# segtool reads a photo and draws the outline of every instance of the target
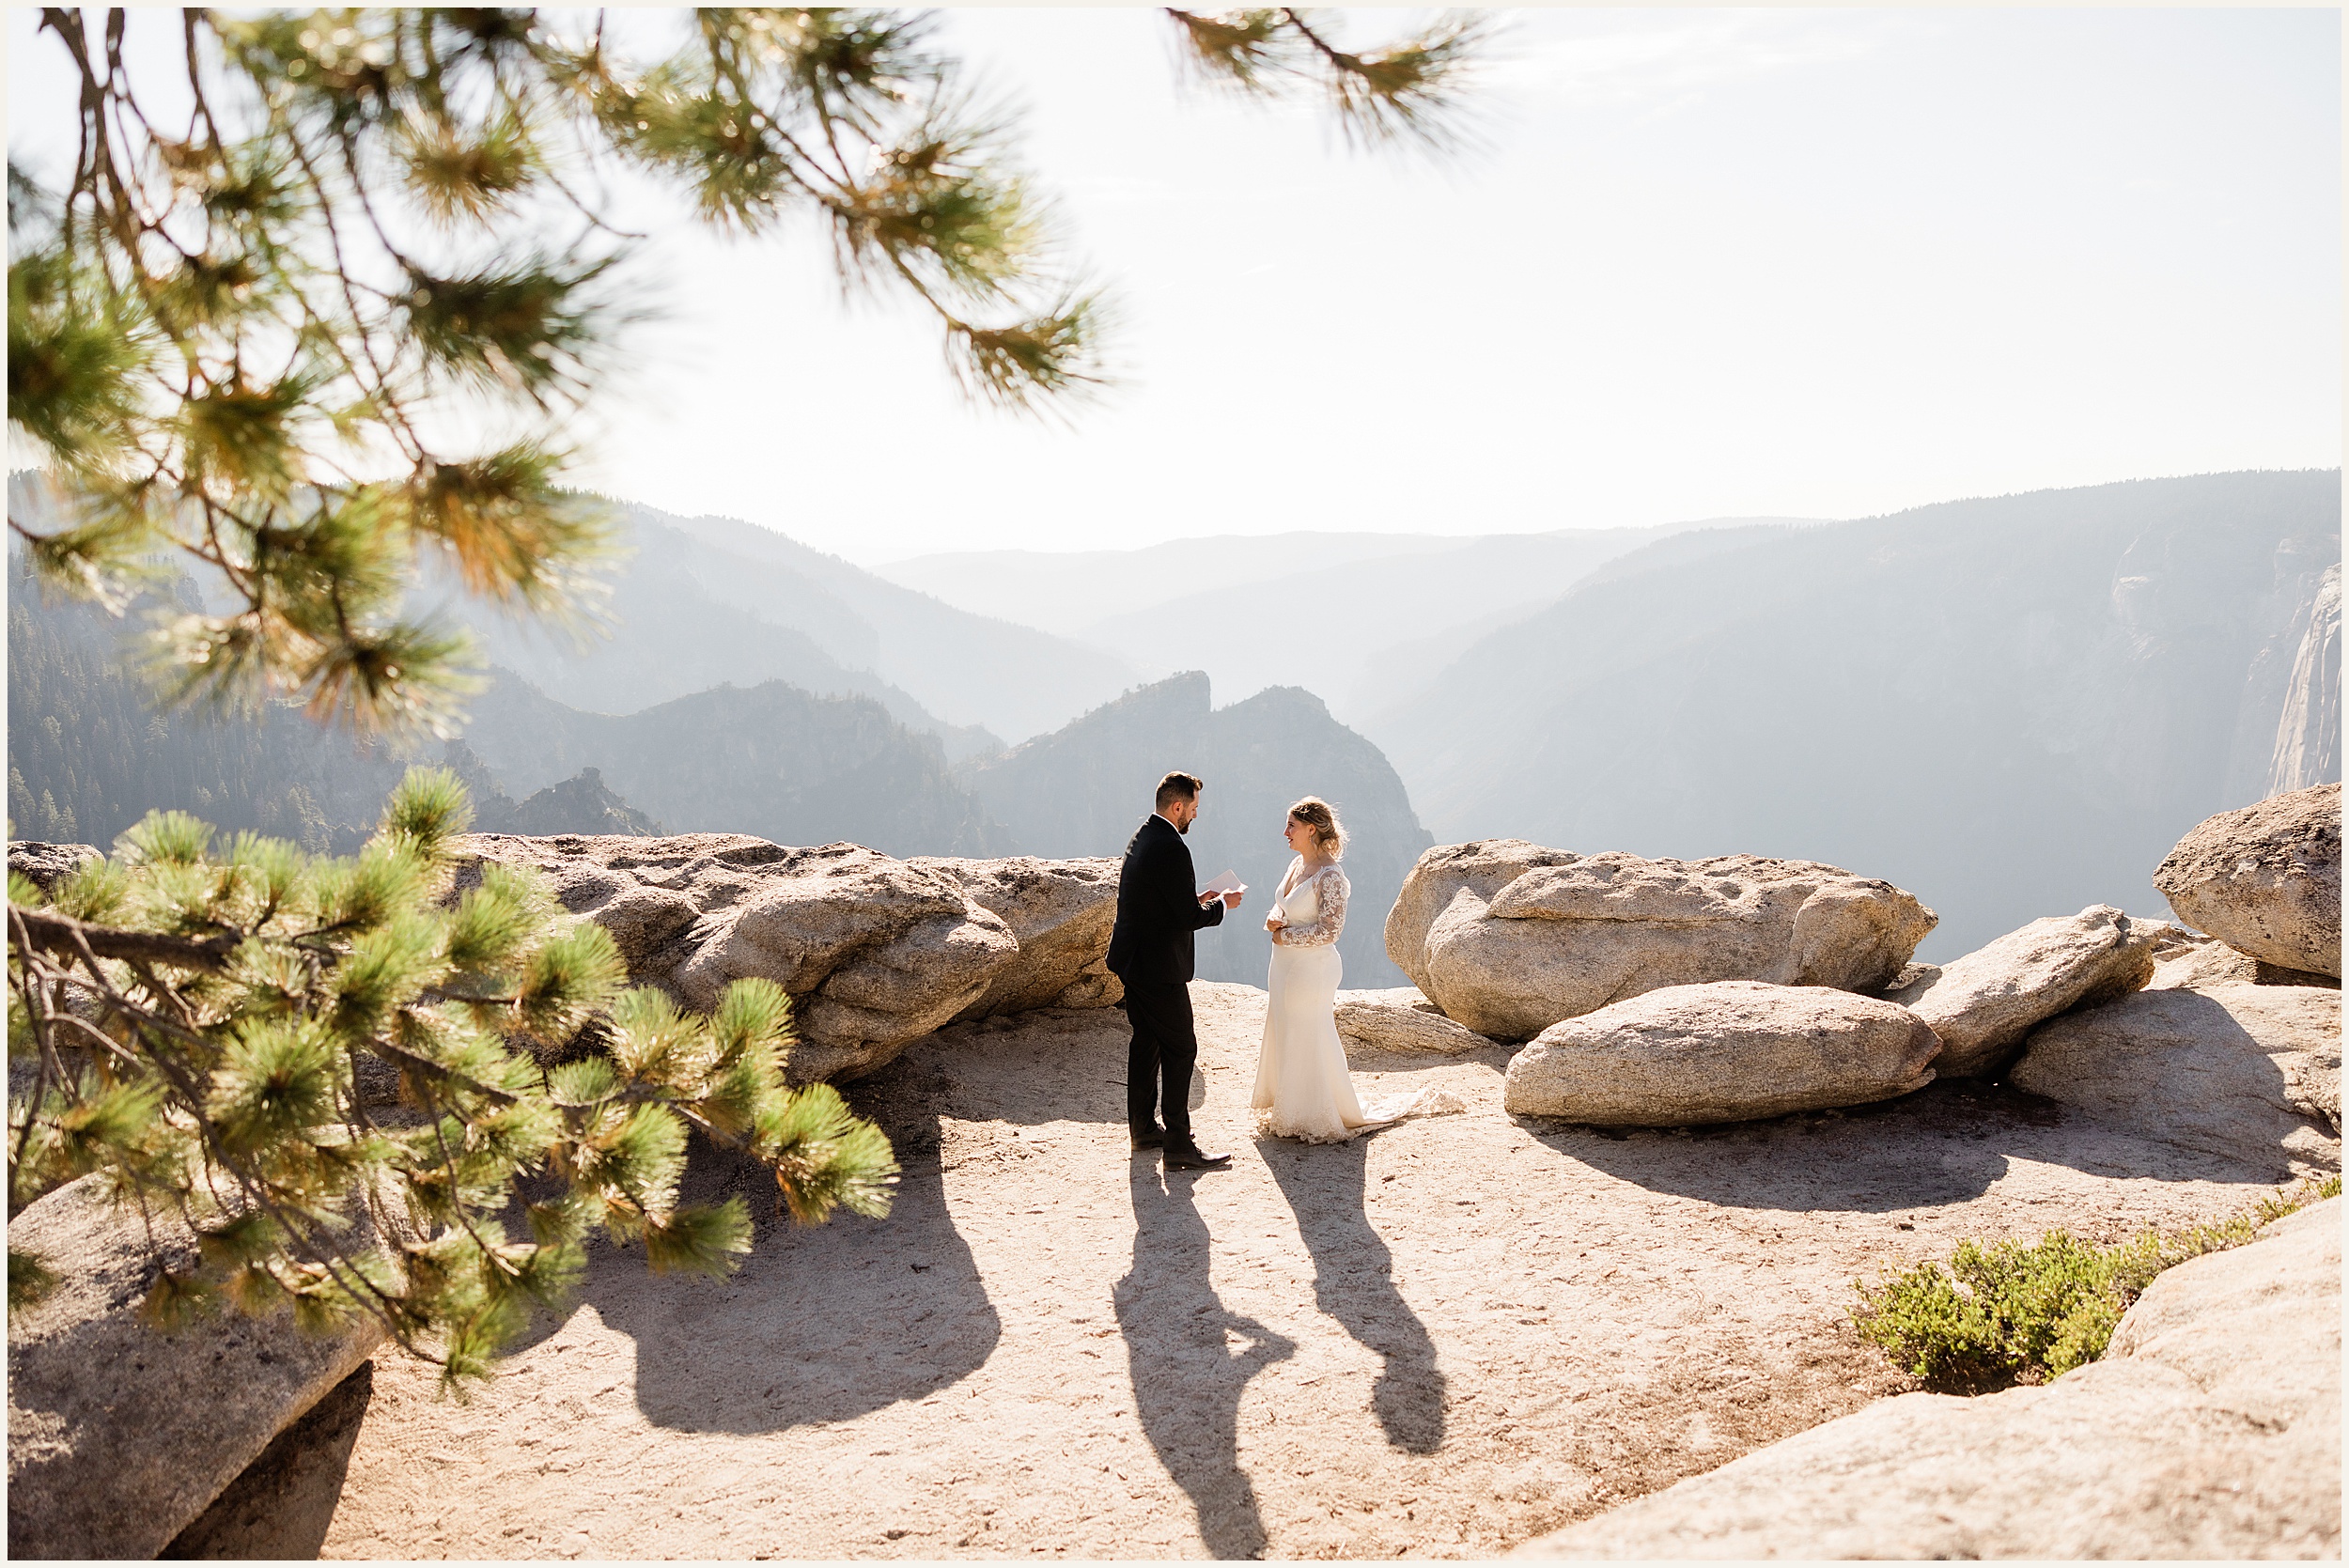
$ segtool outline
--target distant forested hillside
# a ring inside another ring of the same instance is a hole
[[[499,672],[492,689],[475,701],[465,741],[501,780],[526,790],[593,767],[617,794],[677,831],[733,831],[794,845],[850,840],[900,857],[920,854],[983,856],[1016,852],[1007,835],[952,777],[939,738],[909,731],[871,697],[820,697],[780,681],[705,691],[625,715],[583,712],[552,700],[508,672]]]
[[[906,730],[870,697],[818,698],[779,682],[708,691],[622,717],[581,712],[547,697],[510,672],[494,671],[461,742],[364,743],[318,726],[293,708],[272,705],[255,720],[154,708],[150,689],[132,671],[136,626],[76,602],[46,603],[19,572],[9,595],[9,812],[17,836],[106,844],[151,809],[186,809],[223,828],[288,835],[314,848],[349,851],[373,828],[385,796],[412,763],[450,764],[471,786],[480,829],[514,832],[739,831],[796,844],[852,839],[897,855],[1009,853],[1005,835],[951,778],[940,740]]]
[[[1287,807],[1300,796],[1318,793],[1335,805],[1353,837],[1345,859],[1355,904],[1341,943],[1349,987],[1407,984],[1383,952],[1383,921],[1409,868],[1433,840],[1420,823],[1401,781],[1375,745],[1333,720],[1318,698],[1298,688],[1275,688],[1218,710],[1211,706],[1209,677],[1194,671],[1131,692],[1063,728],[996,757],[964,764],[957,771],[1024,852],[1055,857],[1117,855],[1152,808],[1152,790],[1164,772],[1180,768],[1204,777],[1206,786],[1189,843],[1201,878],[1235,868],[1253,891],[1222,927],[1199,934],[1199,976],[1263,985],[1269,949],[1261,923],[1291,853],[1282,839]]]
[[[2329,471],[2218,474],[1958,502],[1850,523],[1681,535],[1615,561],[1540,613],[1448,650],[1407,704],[1365,724],[1394,760],[1431,826],[1446,841],[1509,834],[1573,849],[1687,857],[1745,851],[1823,860],[1900,882],[1944,916],[1923,955],[1947,958],[2032,918],[2104,901],[2159,914],[2149,873],[2182,832],[2208,815],[2339,774],[2340,473]]]
[[[592,771],[550,780],[519,800],[463,744],[363,742],[320,727],[288,706],[272,705],[255,718],[155,706],[152,691],[134,669],[145,606],[120,620],[82,602],[45,599],[13,562],[8,593],[8,815],[15,836],[105,846],[151,810],[187,810],[226,831],[252,831],[292,839],[316,851],[350,852],[372,831],[386,796],[412,764],[452,765],[471,787],[477,828],[510,832],[658,832],[661,825],[604,787]]]
[[[136,627],[70,601],[46,602],[14,562],[8,589],[8,814],[16,836],[105,846],[151,809],[185,809],[226,830],[251,830],[295,839],[315,849],[348,848],[363,838],[411,760],[437,760],[439,747],[398,749],[352,742],[279,706],[256,720],[214,719],[201,711],[157,712],[149,689],[132,669],[138,652],[126,637]]]

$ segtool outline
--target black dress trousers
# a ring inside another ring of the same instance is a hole
[[[1137,1136],[1152,1129],[1155,1110],[1163,1102],[1163,1124],[1170,1145],[1181,1147],[1193,1141],[1187,1096],[1198,1052],[1191,1002],[1187,986],[1177,983],[1147,983],[1128,987],[1124,1002],[1132,1029],[1128,1078],[1129,1126]]]

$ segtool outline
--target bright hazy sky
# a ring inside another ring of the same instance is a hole
[[[939,550],[1116,548],[1195,534],[1329,529],[1481,533],[1759,515],[1853,517],[1967,495],[2225,469],[2337,465],[2341,437],[2340,13],[2329,10],[1536,10],[1515,13],[1480,100],[1485,153],[1452,164],[1347,149],[1319,112],[1238,104],[1184,83],[1155,11],[962,9],[943,23],[986,82],[1025,107],[1029,161],[1059,197],[1079,251],[1119,296],[1126,385],[1062,426],[1017,420],[959,402],[928,323],[910,309],[842,302],[813,235],[723,244],[670,221],[648,261],[669,315],[635,337],[636,369],[599,411],[587,483],[675,512],[732,514],[868,564]],[[67,112],[23,10],[10,11],[11,137],[38,147],[40,115]],[[1381,35],[1399,12],[1355,12],[1355,37]]]

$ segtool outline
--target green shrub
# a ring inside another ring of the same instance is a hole
[[[2160,1271],[2197,1256],[2244,1244],[2271,1220],[2341,1192],[2340,1176],[2269,1196],[2245,1214],[2173,1234],[2151,1229],[2122,1244],[2099,1248],[2059,1229],[2035,1243],[1963,1241],[1947,1264],[1926,1263],[1872,1284],[1859,1283],[1853,1319],[1863,1338],[1882,1348],[1904,1369],[1936,1390],[1971,1393],[2048,1379],[2101,1358],[2121,1317]]]

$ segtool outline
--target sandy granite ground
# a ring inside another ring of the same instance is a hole
[[[2031,1236],[2059,1224],[2100,1237],[2238,1210],[2266,1189],[2231,1167],[2119,1135],[2012,1092],[1940,1084],[1895,1104],[1696,1133],[1610,1133],[1514,1121],[1499,1106],[1504,1054],[1359,1061],[1375,1090],[1446,1083],[1470,1109],[1328,1148],[1251,1140],[1245,1108],[1264,1005],[1253,987],[1200,984],[1205,1142],[1238,1153],[1230,1172],[1167,1175],[1125,1147],[1122,1014],[1039,1014],[945,1032],[853,1091],[891,1131],[907,1172],[894,1217],[805,1231],[770,1221],[744,1270],[727,1281],[652,1278],[632,1254],[599,1253],[577,1303],[467,1405],[436,1398],[430,1370],[383,1357],[290,1434],[178,1545],[178,1555],[379,1557],[1487,1556],[1904,1388],[1845,1322],[1853,1277],[1949,1250],[1961,1235]],[[747,1182],[741,1168],[709,1157],[692,1179],[704,1192]]]

